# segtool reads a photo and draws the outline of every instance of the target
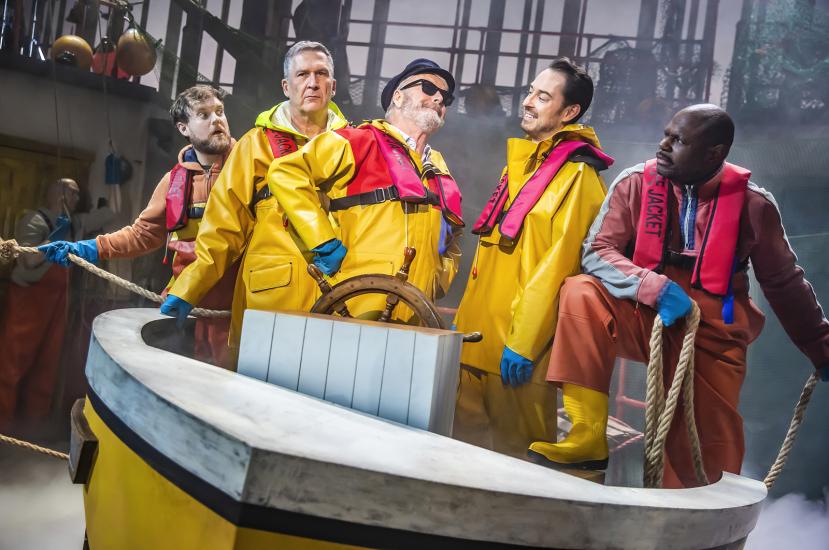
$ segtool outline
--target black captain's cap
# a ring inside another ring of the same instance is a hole
[[[389,80],[385,86],[381,95],[381,105],[384,110],[388,110],[394,91],[398,89],[400,83],[407,78],[414,75],[427,73],[438,75],[447,82],[449,94],[454,94],[455,80],[450,72],[441,68],[438,64],[431,60],[423,58],[418,58],[409,63],[403,71]]]

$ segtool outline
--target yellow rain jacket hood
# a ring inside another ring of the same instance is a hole
[[[341,239],[348,250],[340,271],[333,277],[334,283],[361,274],[394,274],[402,265],[405,246],[414,247],[417,252],[408,279],[431,299],[442,296],[457,272],[460,254],[456,238],[461,232],[456,230],[444,254],[439,253],[442,213],[440,209],[428,204],[414,204],[392,201],[368,205],[358,205],[327,214],[320,199],[327,201],[387,186],[391,179],[369,125],[370,124],[405,144],[405,138],[395,127],[384,120],[376,120],[356,128],[346,128],[318,136],[298,153],[274,161],[268,176],[271,191],[276,196],[307,249],[312,249],[335,237]],[[371,318],[386,305],[384,296],[371,295],[349,301],[351,315]],[[430,161],[439,173],[450,174],[440,152],[431,149]],[[407,146],[408,153],[419,174],[423,174],[423,161],[419,153]],[[400,304],[395,311],[395,318],[409,321],[410,311]]]
[[[238,141],[214,186],[202,219],[196,241],[196,261],[182,272],[170,293],[192,304],[198,304],[207,292],[233,263],[242,258],[234,292],[230,336],[231,355],[235,358],[237,353],[244,309],[308,311],[318,295],[318,289],[312,278],[305,273],[305,266],[310,255],[288,223],[284,211],[267,189],[267,174],[274,157],[265,128],[289,134],[300,148],[310,140],[291,125],[287,102],[283,102],[257,116],[255,126]],[[348,124],[337,106],[330,102],[327,130],[341,129]]]
[[[483,342],[463,346],[462,363],[491,373],[500,374],[500,360],[504,346],[525,357],[538,362],[549,348],[555,331],[560,287],[566,277],[579,273],[582,243],[603,201],[606,191],[605,185],[595,170],[583,162],[565,162],[525,219],[523,228],[516,241],[512,242],[501,236],[497,225],[490,234],[480,237],[472,270],[455,320],[458,330],[463,332],[480,331],[484,337]],[[564,127],[547,140],[537,143],[521,138],[508,139],[507,147],[508,207],[519,191],[540,165],[547,153],[562,140],[580,140],[600,148],[599,140],[592,128],[577,123]]]

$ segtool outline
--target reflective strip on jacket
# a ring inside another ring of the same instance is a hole
[[[520,355],[537,361],[549,346],[555,333],[560,288],[566,278],[579,272],[582,242],[604,199],[606,187],[595,169],[582,162],[567,162],[559,171],[527,216],[518,239],[513,243],[501,237],[498,226],[489,234],[481,237],[471,273],[456,318],[457,330],[464,332],[479,331],[485,336],[482,342],[463,346],[462,363],[492,373],[499,373],[500,358],[505,345]],[[540,143],[518,138],[507,140],[508,205],[537,169],[546,153],[562,139],[578,139],[599,147],[599,142],[592,128],[577,124],[566,126],[549,139]]]
[[[238,258],[243,257],[234,291],[230,338],[231,348],[238,347],[244,309],[283,310],[308,310],[318,296],[318,289],[312,278],[306,274],[305,267],[310,256],[286,221],[283,210],[274,197],[270,196],[254,204],[254,197],[266,184],[266,176],[274,157],[264,129],[268,128],[291,134],[300,147],[309,140],[290,127],[273,123],[283,103],[258,115],[255,127],[246,133],[236,144],[211,192],[210,199],[204,213],[196,242],[196,261],[183,271],[170,293],[196,305]],[[330,129],[346,127],[347,122],[333,102],[329,105]]]
[[[457,272],[461,252],[455,238],[442,256],[438,253],[443,212],[438,207],[426,204],[408,204],[397,201],[348,208],[326,215],[318,193],[322,192],[329,200],[388,187],[391,182],[389,172],[372,133],[365,124],[357,128],[346,128],[319,136],[296,153],[274,162],[268,176],[268,183],[307,248],[312,249],[334,238],[340,238],[348,250],[340,270],[333,278],[333,282],[364,274],[394,274],[402,264],[406,245],[418,250],[407,279],[433,300],[444,293]],[[352,314],[371,318],[385,305],[385,298],[373,296],[356,300],[360,305],[349,305]],[[405,144],[398,130],[384,120],[377,120],[370,123]],[[431,149],[431,161],[437,170],[448,174],[448,169],[440,153]],[[422,174],[422,160],[417,152],[407,147],[411,161]],[[395,318],[408,320],[407,310],[401,305],[395,311]]]

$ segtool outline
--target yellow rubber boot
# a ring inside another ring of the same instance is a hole
[[[545,466],[591,470],[606,470],[609,455],[606,434],[608,411],[608,395],[585,387],[565,383],[562,387],[564,408],[573,424],[569,434],[559,443],[535,442],[530,445],[527,455],[536,462]]]

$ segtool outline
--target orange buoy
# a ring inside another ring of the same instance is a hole
[[[156,52],[154,47],[140,31],[134,28],[130,28],[122,34],[118,41],[116,51],[116,59],[118,67],[123,71],[133,76],[142,76],[152,71],[155,66],[157,58]]]
[[[74,35],[65,35],[60,37],[52,44],[51,51],[51,57],[54,61],[75,66],[84,71],[89,70],[92,62],[93,51],[90,45],[81,37]]]

